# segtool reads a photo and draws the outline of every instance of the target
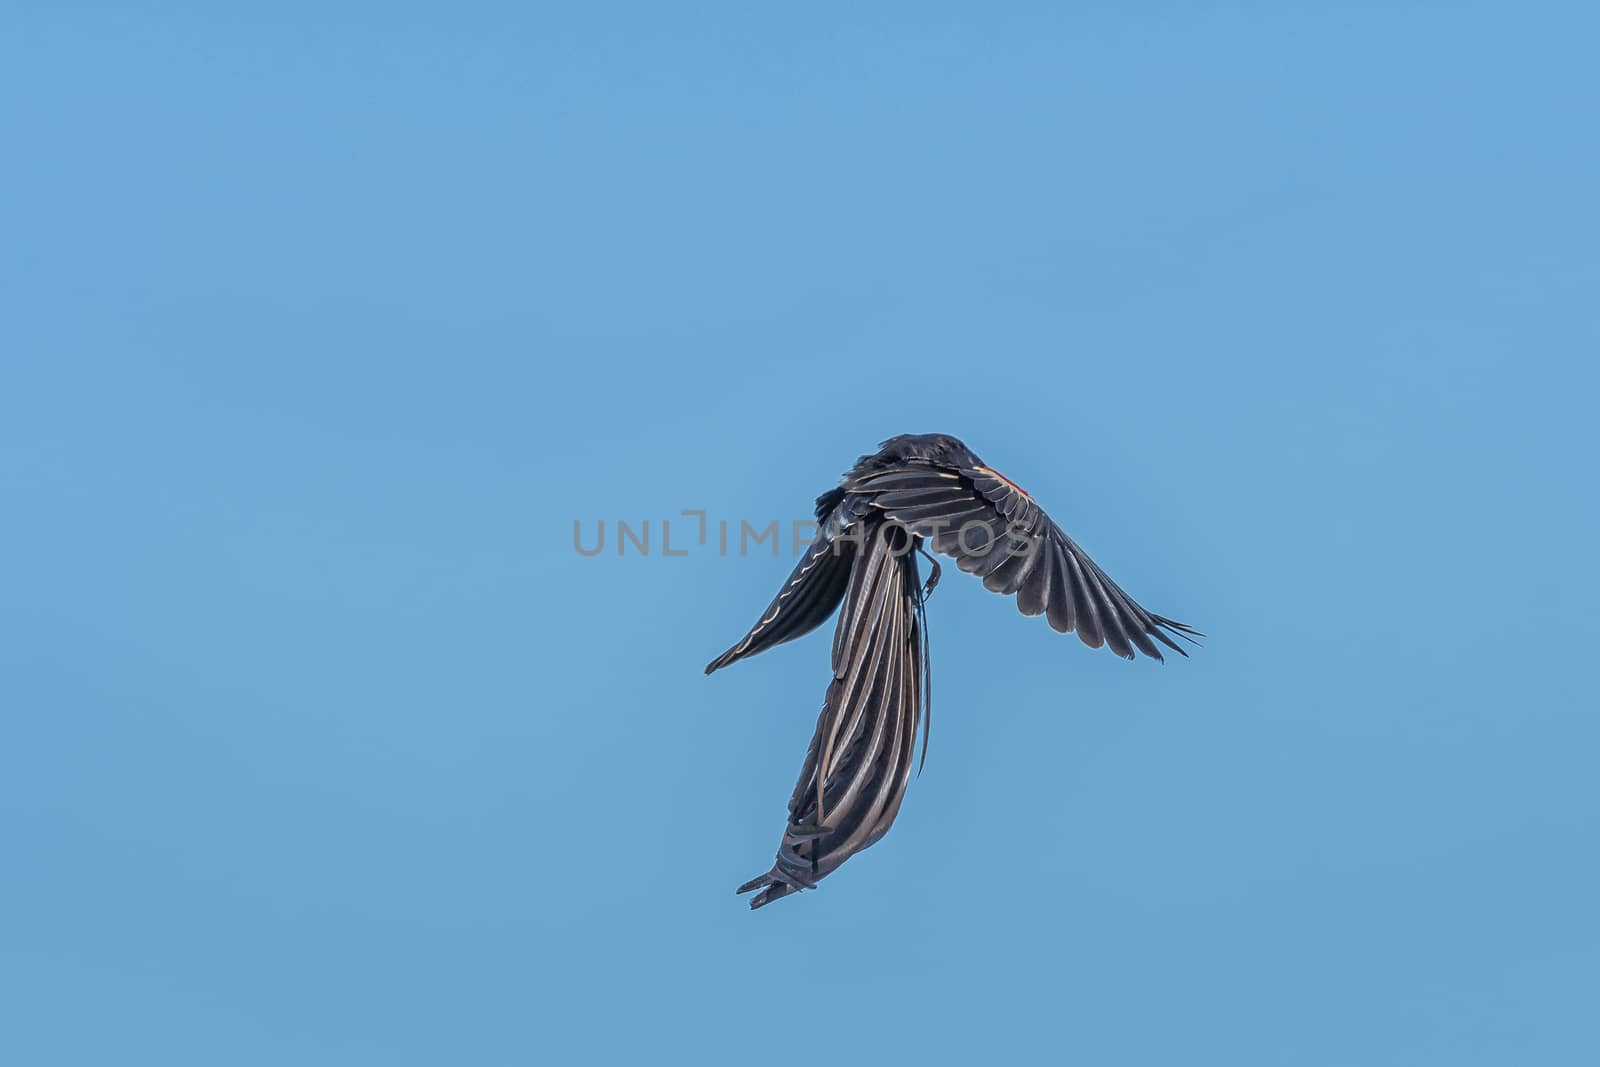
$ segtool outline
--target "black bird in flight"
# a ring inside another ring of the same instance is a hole
[[[816,499],[817,537],[750,632],[706,667],[706,674],[815,629],[842,605],[832,647],[832,678],[789,808],[788,820],[773,868],[739,887],[739,893],[757,890],[752,909],[809,887],[885,835],[897,814],[909,780],[919,724],[926,758],[929,681],[925,601],[940,576],[936,560],[926,587],[921,585],[915,552],[931,550],[956,559],[959,569],[979,576],[990,591],[1015,596],[1023,615],[1045,615],[1055,631],[1074,632],[1091,648],[1106,646],[1125,659],[1138,652],[1161,661],[1161,646],[1188,655],[1172,638],[1191,640],[1203,634],[1182,623],[1147,612],[1100,570],[1021,488],[991,468],[954,436],[898,435],[858,461],[837,486]]]

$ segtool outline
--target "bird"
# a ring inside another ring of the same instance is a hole
[[[746,635],[704,667],[706,675],[815,630],[837,611],[829,681],[815,729],[788,807],[788,816],[773,867],[738,887],[754,909],[809,888],[885,835],[897,816],[912,774],[926,759],[932,705],[926,603],[940,577],[940,564],[928,552],[954,559],[959,570],[975,575],[993,592],[1014,597],[1022,615],[1044,616],[1054,631],[1076,633],[1089,648],[1107,647],[1120,657],[1163,659],[1162,648],[1188,656],[1175,638],[1194,644],[1205,635],[1186,624],[1147,611],[1111,580],[1020,486],[986,464],[959,439],[946,434],[906,434],[890,438],[874,453],[863,455],[834,487],[815,499],[816,535],[773,600]],[[916,560],[920,554],[933,566],[924,585]],[[922,735],[922,760],[915,760],[918,729]]]

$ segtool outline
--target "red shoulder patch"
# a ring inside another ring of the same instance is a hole
[[[1031,495],[1020,486],[999,472],[991,468],[985,466],[978,469],[998,479],[1011,487],[1024,496],[1031,500]]]

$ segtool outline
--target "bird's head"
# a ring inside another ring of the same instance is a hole
[[[909,434],[897,436],[883,442],[878,456],[891,462],[924,461],[937,465],[958,468],[978,467],[983,465],[981,460],[957,438],[943,434]]]

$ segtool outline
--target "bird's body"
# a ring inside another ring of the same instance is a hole
[[[833,676],[789,809],[788,821],[773,869],[740,887],[740,893],[758,889],[752,908],[808,887],[884,835],[897,814],[910,777],[918,728],[926,731],[929,685],[924,600],[938,576],[938,566],[924,589],[915,556],[924,546],[956,560],[959,568],[982,578],[987,589],[1016,597],[1024,615],[1044,614],[1057,631],[1076,631],[1090,647],[1110,646],[1119,656],[1162,658],[1158,644],[1184,654],[1172,636],[1198,635],[1186,625],[1145,611],[1116,585],[1052,522],[1025,491],[989,467],[956,438],[934,434],[893,437],[874,454],[862,456],[836,487],[817,498],[818,536],[749,634],[708,665],[706,673],[811,631],[839,609],[832,655]]]

